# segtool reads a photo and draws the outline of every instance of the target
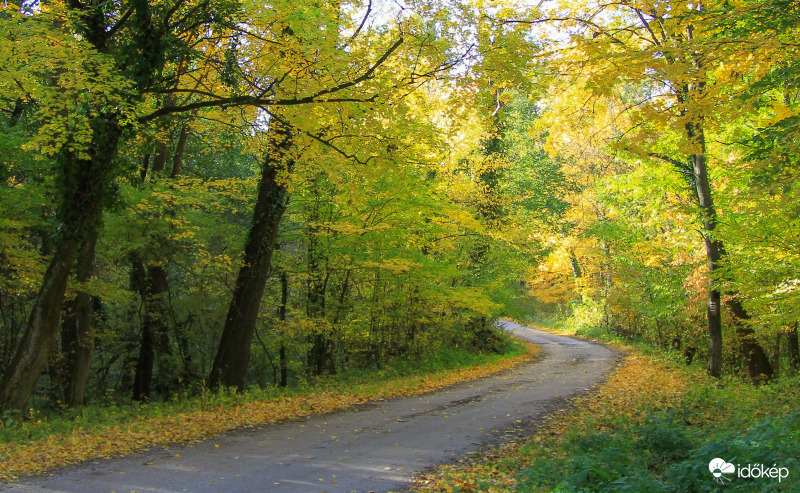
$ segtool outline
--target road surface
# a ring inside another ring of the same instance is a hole
[[[503,328],[519,337],[542,346],[542,357],[503,373],[420,396],[367,403],[345,411],[274,424],[255,429],[235,431],[193,446],[160,448],[118,459],[98,460],[54,471],[51,475],[29,478],[18,483],[0,485],[0,490],[15,492],[193,492],[382,492],[402,490],[414,474],[525,434],[543,422],[544,415],[566,405],[565,399],[587,391],[603,380],[614,365],[618,353],[602,345],[541,331],[506,321]]]

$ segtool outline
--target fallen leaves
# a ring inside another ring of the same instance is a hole
[[[412,492],[466,492],[479,491],[488,493],[514,491],[518,473],[535,460],[545,455],[559,453],[559,443],[570,434],[585,432],[586,434],[612,430],[621,417],[634,421],[644,420],[644,406],[657,402],[665,407],[680,401],[688,385],[680,375],[650,358],[637,355],[627,355],[618,368],[596,392],[574,399],[568,409],[557,411],[544,418],[547,423],[523,443],[511,443],[474,461],[469,461],[465,464],[443,466],[432,473],[416,478]]]
[[[323,390],[301,395],[279,397],[267,400],[246,402],[229,407],[217,407],[180,414],[136,419],[114,425],[88,430],[76,430],[70,433],[51,436],[24,444],[0,444],[0,480],[7,481],[26,475],[38,474],[54,468],[98,458],[111,458],[160,446],[195,443],[238,427],[261,425],[344,409],[369,401],[421,394],[462,382],[484,377],[505,370],[532,358],[538,351],[537,346],[529,345],[529,353],[474,367],[431,374],[421,379],[400,378],[382,383],[379,389],[373,386],[355,387],[348,391]]]

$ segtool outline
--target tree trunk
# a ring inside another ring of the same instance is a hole
[[[151,254],[146,267],[141,260],[135,260],[133,268],[139,279],[138,288],[143,304],[143,312],[141,332],[141,346],[134,379],[133,399],[139,401],[148,400],[153,389],[154,364],[158,369],[157,390],[162,394],[167,393],[176,377],[171,360],[172,353],[169,341],[168,308],[169,287],[167,266],[169,261],[168,255]],[[155,183],[164,172],[168,158],[168,146],[165,138],[158,142],[150,171],[150,182]],[[171,178],[176,178],[180,170],[188,132],[188,125],[183,125],[174,157]],[[174,95],[167,95],[163,102],[164,107],[174,107],[175,99]],[[167,215],[172,215],[174,211],[167,211]],[[158,213],[153,219],[159,218]]]
[[[181,172],[183,159],[188,138],[189,130],[189,122],[183,124],[180,133],[173,160],[173,165],[170,178],[177,178]]]
[[[13,358],[0,383],[0,411],[13,410],[20,411],[25,407],[51,354],[58,336],[59,320],[69,276],[77,250],[87,234],[100,223],[102,209],[102,199],[108,185],[107,178],[111,163],[116,151],[121,131],[114,118],[109,120],[98,118],[92,122],[93,137],[90,159],[79,159],[65,151],[61,156],[63,188],[65,192],[58,214],[60,223],[56,249],[42,280],[42,284],[28,320],[27,326]]]
[[[139,169],[139,175],[142,182],[145,182],[149,171],[151,155],[149,153],[144,156],[142,163],[141,162]]]
[[[796,321],[794,326],[787,334],[787,343],[790,367],[795,373],[800,369],[800,345],[798,341],[798,325]]]
[[[739,350],[745,361],[748,373],[748,376],[753,383],[758,384],[771,380],[775,375],[766,353],[760,344],[756,341],[754,330],[747,325],[745,321],[749,319],[749,316],[739,300],[735,297],[735,293],[726,293],[725,305],[730,311],[732,315],[732,320],[739,344]]]
[[[306,315],[312,321],[319,321],[319,330],[309,337],[310,346],[307,356],[307,368],[313,376],[323,375],[327,371],[331,374],[335,373],[335,364],[332,352],[332,344],[326,326],[326,309],[327,288],[330,277],[330,272],[327,267],[327,260],[318,247],[319,241],[319,227],[315,225],[325,220],[322,218],[321,191],[316,179],[313,183],[313,190],[316,199],[314,204],[308,212],[307,222],[309,226],[306,247],[306,254],[308,274],[306,285]]]
[[[150,177],[152,182],[158,179],[160,174],[164,171],[167,159],[167,153],[168,151],[166,141],[160,141],[156,146],[156,151],[150,170]]]
[[[70,326],[65,326],[63,330],[71,332],[61,339],[69,341],[69,345],[63,344],[63,349],[67,358],[67,380],[64,392],[65,403],[70,407],[77,407],[84,404],[86,388],[92,357],[94,353],[94,324],[95,320],[91,295],[83,290],[79,290],[72,305],[72,315],[74,323]],[[78,253],[76,279],[80,284],[89,281],[94,274],[94,265],[98,232],[94,226],[89,232]]]
[[[686,126],[687,136],[691,144],[701,152],[690,155],[690,162],[694,175],[694,185],[703,220],[703,235],[709,268],[709,288],[707,313],[709,340],[709,356],[708,371],[709,375],[720,378],[722,366],[721,296],[714,277],[726,252],[722,241],[715,238],[717,215],[713,202],[708,174],[707,162],[705,154],[706,145],[702,125],[690,121]],[[725,305],[731,313],[735,330],[739,339],[741,351],[747,362],[748,374],[756,384],[766,378],[772,378],[773,373],[765,353],[754,337],[754,331],[744,323],[750,317],[734,293],[726,293]]]
[[[160,380],[159,390],[165,392],[173,375],[168,361],[171,355],[168,334],[166,297],[168,296],[168,283],[166,269],[158,265],[145,267],[140,260],[135,260],[134,269],[137,280],[137,287],[143,303],[143,311],[141,331],[141,346],[134,379],[133,399],[137,401],[145,401],[149,399],[153,389],[152,385],[154,372],[154,367],[157,360]]]
[[[249,232],[239,273],[220,342],[209,378],[209,385],[213,388],[221,386],[234,386],[240,389],[245,387],[251,352],[251,346],[261,301],[270,269],[272,255],[279,232],[279,224],[287,206],[288,190],[285,175],[292,170],[293,160],[290,154],[293,148],[291,129],[273,118],[270,123],[268,153],[263,163],[253,221]]]
[[[26,107],[26,103],[19,97],[15,102],[14,109],[12,110],[8,125],[8,126],[13,128],[19,124],[21,120],[24,113]]]
[[[703,236],[709,269],[708,300],[706,309],[709,339],[709,347],[708,374],[717,378],[721,377],[722,369],[722,334],[721,311],[721,295],[715,284],[714,275],[718,267],[721,256],[720,241],[713,238],[717,223],[717,217],[711,194],[705,152],[705,142],[702,128],[692,123],[687,123],[687,134],[691,143],[698,146],[703,152],[699,154],[692,154],[689,159],[694,175],[694,184],[702,216],[703,226]]]
[[[775,335],[775,343],[772,356],[771,361],[772,368],[776,377],[781,374],[781,341],[783,333],[779,331]]]
[[[284,388],[288,386],[288,365],[285,341],[284,338],[286,334],[282,334],[279,352],[280,382],[280,386]],[[286,311],[288,299],[288,277],[286,272],[282,271],[280,276],[281,290],[281,301],[279,306],[278,315],[279,320],[283,322],[286,320]]]

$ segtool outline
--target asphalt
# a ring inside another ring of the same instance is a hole
[[[528,433],[543,423],[552,412],[568,405],[568,399],[589,391],[603,380],[613,368],[619,353],[601,344],[554,334],[506,321],[502,326],[513,335],[541,346],[543,354],[536,361],[520,365],[507,372],[419,396],[372,402],[339,412],[279,423],[255,429],[237,430],[193,446],[175,446],[108,460],[97,460],[54,471],[50,474],[0,486],[0,490],[14,492],[140,492],[383,492],[404,490],[415,474],[444,463],[449,463]]]

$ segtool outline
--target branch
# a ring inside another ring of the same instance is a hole
[[[639,18],[647,30],[650,34],[656,46],[660,46],[662,44],[658,40],[655,34],[646,20],[639,9],[633,8]]]
[[[608,37],[613,42],[624,45],[623,41],[614,36],[614,33],[607,30],[598,24],[590,20],[577,17],[547,17],[533,20],[507,20],[501,21],[501,24],[520,24],[535,25],[554,22],[573,22],[595,30],[598,34],[602,34]],[[625,29],[619,29],[617,32],[623,31]]]
[[[349,39],[346,46],[356,38],[359,34],[363,28],[371,12],[372,8],[372,0],[369,0],[368,6],[365,14],[360,25]]]
[[[197,102],[168,108],[164,107],[158,109],[137,119],[138,123],[145,123],[165,115],[212,107],[226,107],[246,105],[259,106],[286,106],[322,102],[374,102],[379,95],[375,94],[368,97],[354,98],[328,98],[320,100],[322,96],[337,93],[367,80],[371,78],[376,70],[395,52],[405,40],[401,37],[366,71],[360,76],[350,81],[342,83],[330,88],[324,89],[305,97],[286,99],[266,99],[262,97],[250,96],[220,97],[215,100]]]
[[[301,99],[305,102],[314,102],[316,98],[326,94],[334,93],[345,89],[367,80],[372,77],[372,75],[391,55],[404,42],[404,38],[400,37],[366,72],[356,79],[340,84],[329,89],[325,89],[315,94]]]
[[[163,23],[165,28],[171,27],[169,23],[171,18],[177,11],[184,2],[184,0],[177,0],[173,5],[173,6],[166,11],[163,17]]]
[[[365,161],[361,160],[354,154],[349,154],[335,145],[331,140],[325,139],[318,135],[313,134],[301,128],[292,125],[279,117],[274,113],[265,108],[261,109],[269,113],[270,117],[280,122],[284,125],[289,126],[302,132],[313,139],[327,146],[345,158],[352,160],[362,165],[364,165],[377,156],[371,156]]]
[[[105,32],[105,38],[109,39],[114,36],[114,35],[126,22],[132,14],[134,10],[133,8],[129,8],[123,15],[109,30]]]
[[[166,115],[196,110],[204,108],[215,107],[225,108],[249,105],[252,106],[287,106],[318,102],[332,103],[341,102],[374,102],[379,95],[375,94],[371,96],[363,98],[332,98],[321,101],[314,100],[313,97],[309,97],[296,99],[280,99],[276,100],[259,98],[252,96],[245,96],[222,98],[212,101],[204,101],[186,104],[180,106],[170,107],[163,107],[136,119],[140,123],[145,123]]]
[[[648,153],[647,155],[650,157],[656,158],[674,165],[675,166],[682,169],[687,169],[687,164],[682,162],[678,160],[662,154],[656,153]]]

